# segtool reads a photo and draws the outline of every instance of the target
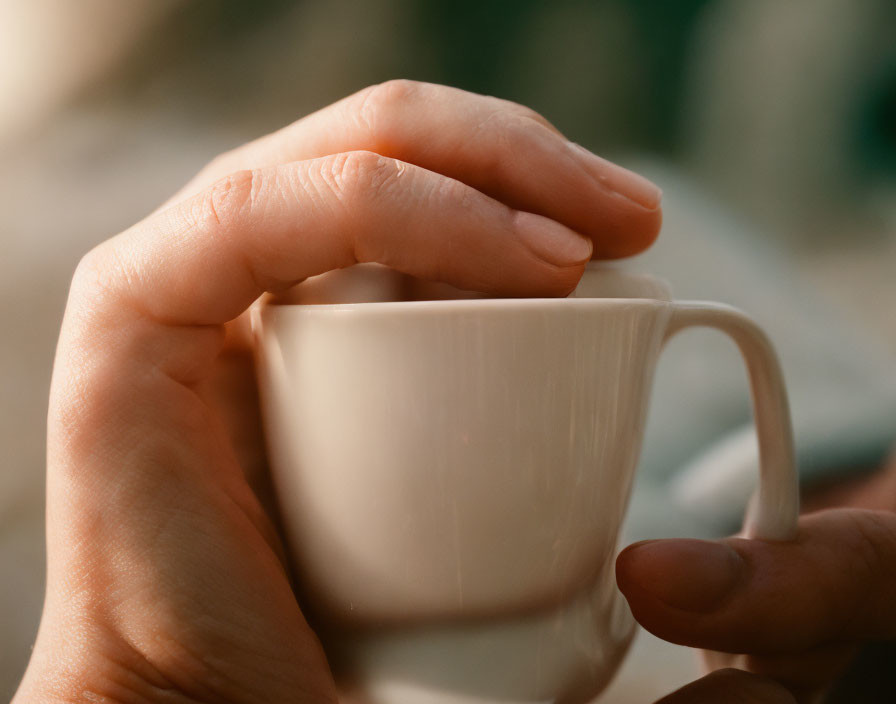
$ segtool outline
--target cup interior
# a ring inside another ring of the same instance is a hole
[[[427,281],[410,276],[378,264],[365,263],[309,278],[271,301],[277,304],[324,305],[364,303],[412,302],[455,300],[487,300],[492,298],[483,293],[459,289],[446,283]],[[569,298],[617,298],[669,301],[673,298],[669,285],[663,280],[647,274],[630,271],[619,266],[596,262],[588,263],[577,288],[570,294]]]

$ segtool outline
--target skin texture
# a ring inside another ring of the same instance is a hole
[[[734,667],[754,673],[755,677],[739,671],[702,680],[662,700],[666,704],[730,701],[761,702],[816,702],[833,681],[844,670],[863,641],[896,639],[896,517],[891,490],[896,473],[896,461],[882,471],[841,491],[813,497],[812,504],[835,500],[847,507],[818,511],[802,516],[797,540],[787,543],[729,538],[718,541],[678,540],[649,541],[628,547],[617,559],[617,581],[637,620],[650,632],[672,642],[704,649],[704,660],[709,670]],[[721,692],[737,692],[743,699],[724,698]]]
[[[519,105],[438,86],[396,80],[367,89],[268,136],[220,156],[156,213],[87,254],[75,273],[55,361],[49,413],[47,500],[48,574],[44,612],[33,656],[14,703],[336,702],[336,692],[327,661],[294,596],[270,498],[245,313],[261,295],[285,292],[305,278],[360,262],[379,262],[416,278],[500,296],[565,296],[576,286],[588,258],[628,256],[648,247],[661,227],[660,192],[647,181],[570,143],[542,117]],[[753,654],[745,664],[793,686],[816,687],[817,656],[841,662],[850,645],[867,638],[893,637],[894,527],[891,514],[847,511],[807,517],[796,543],[667,541],[629,548],[618,558],[617,578],[638,619],[650,630],[677,643]],[[793,701],[792,695],[769,678],[725,670],[665,698],[667,703],[713,701]],[[707,571],[707,564],[732,568],[731,574]],[[689,578],[694,589],[673,589]],[[808,683],[791,679],[806,670]]]
[[[632,254],[650,245],[660,227],[659,191],[647,181],[568,143],[544,118],[519,105],[432,85],[398,81],[371,87],[267,137],[218,158],[162,209],[87,254],[75,272],[57,351],[48,417],[48,585],[43,616],[32,659],[14,702],[335,702],[337,697],[327,662],[295,599],[272,513],[244,313],[264,293],[284,291],[305,278],[359,262],[378,262],[415,277],[503,296],[564,296],[575,287],[593,250],[606,257]]]

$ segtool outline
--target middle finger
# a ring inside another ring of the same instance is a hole
[[[407,81],[390,81],[361,91],[277,131],[218,157],[189,184],[181,195],[193,193],[232,171],[270,166],[357,150],[368,150],[434,171],[463,182],[514,208],[546,216],[593,239],[595,257],[608,258],[632,255],[644,249],[654,241],[661,223],[660,192],[651,182],[570,142],[536,112],[510,102],[437,85]]]

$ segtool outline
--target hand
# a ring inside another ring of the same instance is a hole
[[[325,658],[293,595],[274,517],[267,509],[266,472],[244,312],[262,293],[281,291],[310,276],[359,262],[375,261],[418,277],[499,295],[565,296],[575,286],[592,254],[609,257],[633,254],[651,243],[660,226],[659,192],[648,182],[569,143],[544,118],[521,106],[438,86],[399,81],[369,88],[271,135],[217,158],[168,206],[87,254],[76,271],[58,346],[48,417],[48,578],[44,612],[33,657],[14,702],[336,702],[335,688]]]
[[[704,657],[710,669],[735,665],[740,669],[721,669],[663,699],[661,704],[695,704],[714,702],[814,702],[842,672],[862,641],[896,638],[896,512],[847,508],[819,512],[802,517],[798,538],[790,544],[732,538],[720,541],[674,540],[650,541],[628,547],[617,559],[617,580],[637,620],[649,631],[671,642],[708,649]],[[896,462],[891,471],[873,478],[875,485],[887,485],[887,476],[896,476]]]

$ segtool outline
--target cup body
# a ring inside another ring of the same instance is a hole
[[[662,299],[500,299],[268,306],[257,316],[260,385],[273,474],[304,603],[338,671],[357,682],[369,700],[400,701],[397,686],[459,693],[465,701],[587,701],[606,684],[630,640],[633,624],[613,580],[613,560],[641,443],[653,371],[663,342],[671,305]],[[414,691],[407,701],[454,702]]]

